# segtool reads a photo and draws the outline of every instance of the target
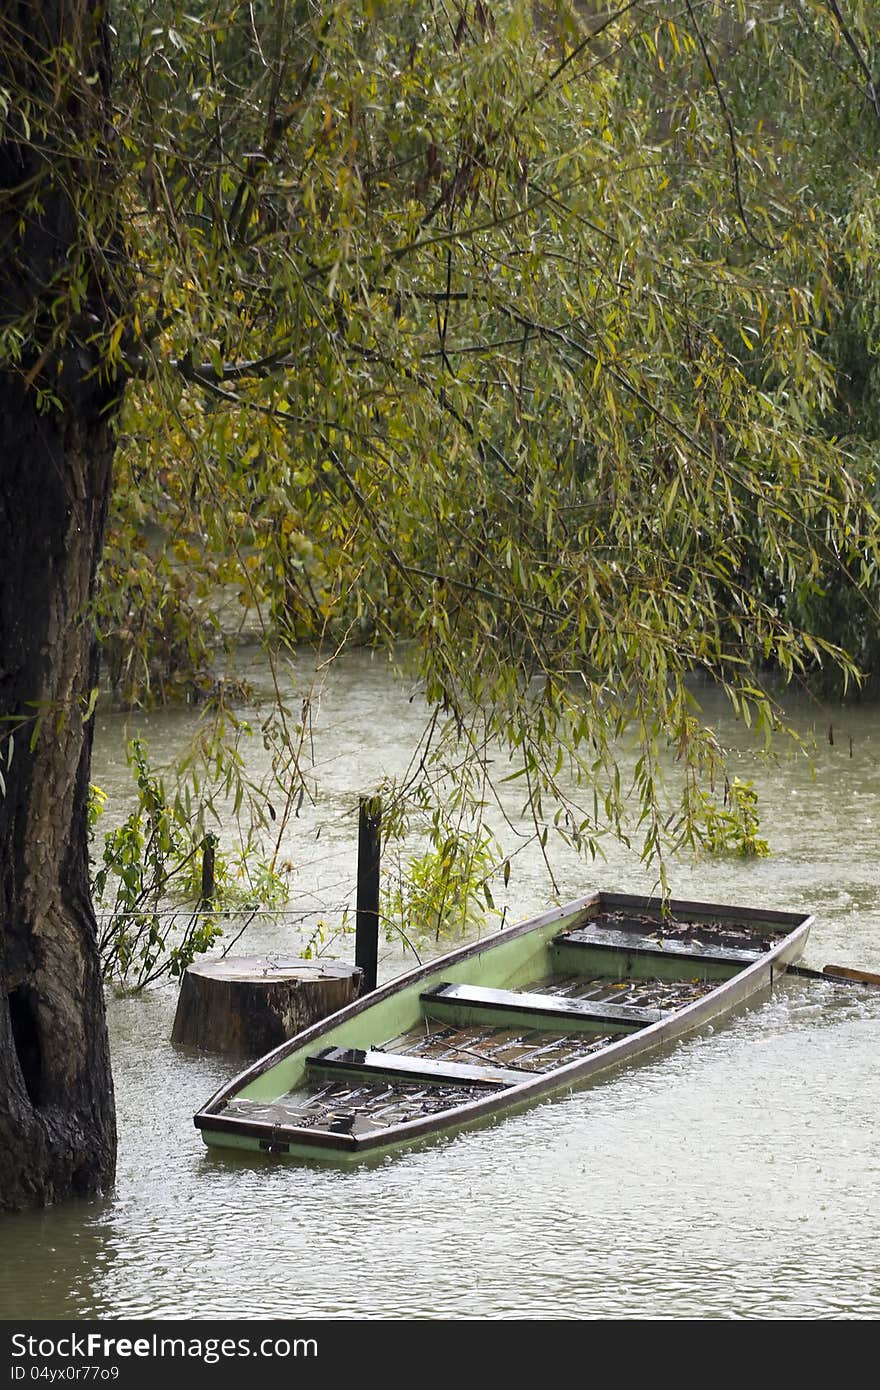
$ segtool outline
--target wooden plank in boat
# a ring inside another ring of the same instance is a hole
[[[389,1078],[449,1085],[462,1084],[484,1086],[495,1089],[520,1084],[528,1078],[529,1073],[499,1066],[488,1059],[485,1064],[456,1063],[377,1050],[347,1049],[332,1047],[307,1058],[309,1069]]]
[[[672,938],[660,939],[624,931],[595,930],[587,926],[553,938],[553,945],[566,948],[621,953],[667,959],[672,958],[688,961],[701,961],[742,966],[760,959],[766,952],[760,948],[751,949],[695,943]]]
[[[444,982],[420,995],[422,1002],[433,1007],[440,1006],[462,1007],[539,1017],[543,1020],[590,1022],[628,1026],[639,1028],[659,1021],[663,1016],[661,1010],[526,992],[520,992],[469,985],[458,985]]]

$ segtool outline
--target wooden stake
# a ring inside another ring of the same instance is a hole
[[[202,871],[201,894],[201,907],[210,910],[213,905],[215,890],[215,854],[216,838],[210,831],[205,837],[202,843]]]
[[[361,798],[359,806],[358,861],[357,874],[355,963],[363,972],[361,995],[372,992],[377,986],[381,835],[381,800],[374,798]]]

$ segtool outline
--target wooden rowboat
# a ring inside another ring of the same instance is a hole
[[[317,1160],[349,1161],[380,1155],[431,1135],[455,1130],[571,1089],[616,1066],[654,1051],[766,990],[803,951],[812,920],[808,915],[674,900],[663,911],[655,899],[599,892],[489,937],[404,974],[278,1047],[217,1092],[193,1118],[207,1145]]]

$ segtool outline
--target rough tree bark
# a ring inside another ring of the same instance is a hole
[[[96,680],[96,646],[87,620],[111,483],[113,423],[121,389],[98,366],[95,342],[118,315],[109,161],[105,141],[109,80],[107,6],[96,0],[5,1],[0,6],[0,87],[12,93],[8,113],[0,118],[0,718],[0,1141],[0,1209],[40,1204],[104,1189],[114,1176],[116,1142],[113,1094],[95,922],[88,886],[87,805],[91,739],[88,698]]]

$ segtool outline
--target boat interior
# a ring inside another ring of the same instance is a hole
[[[761,957],[791,927],[768,923],[666,919],[625,911],[607,911],[553,924],[536,935],[493,939],[493,945],[388,997],[356,1018],[279,1060],[222,1105],[226,1117],[319,1135],[375,1138],[397,1126],[474,1102],[591,1056],[626,1035],[648,1027],[706,995]]]

